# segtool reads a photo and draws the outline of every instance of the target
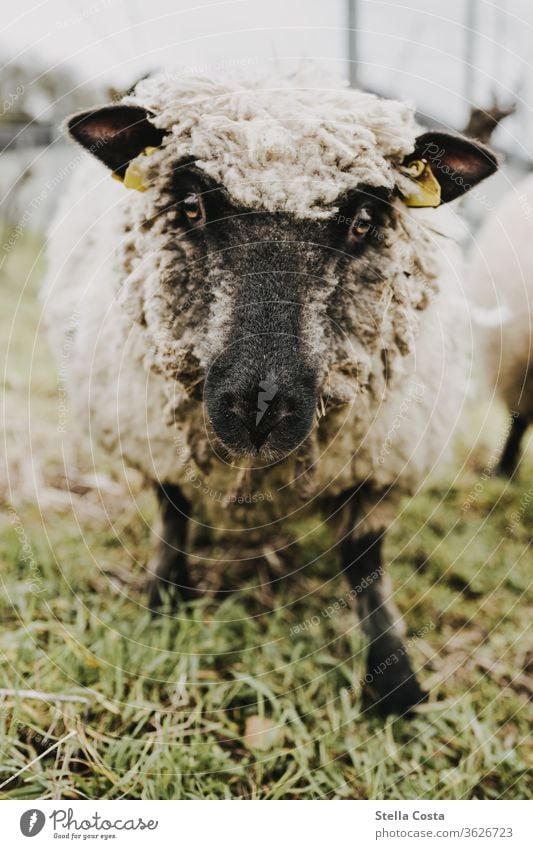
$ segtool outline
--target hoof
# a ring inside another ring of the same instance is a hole
[[[395,686],[390,684],[385,687],[379,687],[374,684],[371,689],[374,695],[374,707],[383,718],[390,715],[407,716],[412,714],[413,708],[427,701],[429,694],[421,689],[414,675]]]

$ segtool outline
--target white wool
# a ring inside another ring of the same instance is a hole
[[[533,175],[508,193],[482,226],[472,250],[469,277],[475,303],[474,316],[481,317],[478,343],[481,347],[477,359],[482,365],[490,387],[495,388],[510,410],[533,420]]]
[[[251,488],[272,494],[272,503],[255,504],[242,519],[223,502],[241,473],[215,457],[202,403],[188,398],[186,381],[171,374],[173,369],[206,362],[197,344],[198,324],[181,327],[181,337],[150,332],[155,317],[168,315],[167,331],[174,330],[182,317],[170,314],[158,276],[176,259],[167,249],[162,215],[149,231],[139,225],[161,205],[169,169],[178,157],[192,156],[206,173],[224,184],[237,202],[316,219],[329,215],[339,194],[362,183],[391,186],[402,181],[397,166],[413,148],[416,131],[410,107],[322,81],[311,83],[307,77],[263,83],[164,76],[142,82],[130,100],[156,112],[155,123],[172,131],[163,148],[146,161],[153,181],[145,194],[126,191],[96,162],[87,163],[73,182],[50,234],[50,269],[43,294],[50,332],[60,359],[75,315],[75,334],[62,361],[72,396],[67,429],[85,422],[93,439],[154,480],[178,483],[201,515],[217,527],[247,521],[258,526],[263,509],[271,522],[300,509],[302,462],[318,500],[364,484],[369,492],[360,531],[389,522],[389,502],[402,493],[416,490],[440,461],[448,447],[466,396],[469,370],[468,311],[460,279],[460,256],[449,226],[454,214],[445,210],[399,210],[401,225],[395,235],[401,244],[383,246],[384,268],[379,307],[372,314],[372,289],[353,298],[365,298],[370,322],[380,320],[392,353],[390,383],[385,387],[380,352],[366,350],[364,333],[343,337],[344,354],[332,367],[323,391],[346,401],[337,411],[329,411],[311,436],[312,456],[292,458],[262,475]],[[207,324],[207,305],[195,299],[195,322]],[[354,282],[342,281],[348,292]]]
[[[306,70],[289,79],[235,76],[220,82],[207,77],[163,74],[141,81],[127,102],[145,107],[155,113],[153,122],[159,127],[173,132],[164,142],[182,157],[192,157],[207,174],[226,187],[236,202],[252,207],[260,206],[270,211],[284,211],[307,217],[323,217],[333,213],[323,206],[333,204],[340,194],[362,184],[392,187],[398,176],[394,169],[413,148],[416,129],[411,106],[348,88],[344,81]]]
[[[494,328],[499,328],[511,321],[513,316],[510,310],[507,306],[499,306],[491,309],[486,309],[482,307],[473,307],[472,313],[475,323],[481,327]]]

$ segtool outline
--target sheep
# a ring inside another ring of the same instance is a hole
[[[342,569],[349,578],[369,645],[367,663],[377,703],[384,713],[408,711],[424,698],[403,644],[401,620],[391,600],[383,566],[383,539],[403,494],[417,492],[448,448],[467,390],[469,368],[468,317],[461,285],[455,215],[439,206],[460,196],[498,168],[496,158],[485,146],[442,132],[420,132],[412,106],[348,88],[345,82],[306,70],[292,76],[191,76],[168,73],[145,79],[120,102],[74,115],[66,122],[69,137],[94,155],[76,174],[49,235],[49,274],[42,294],[51,340],[60,354],[68,334],[70,353],[64,366],[73,408],[95,441],[155,484],[161,515],[160,541],[149,603],[156,610],[165,597],[188,598],[194,593],[185,553],[189,526],[196,523],[268,536],[289,515],[324,509],[338,536]]]
[[[469,279],[479,325],[480,362],[489,389],[496,392],[511,413],[510,425],[497,470],[503,476],[512,478],[518,467],[523,437],[533,419],[533,177],[530,176],[505,196],[480,229],[469,265]]]

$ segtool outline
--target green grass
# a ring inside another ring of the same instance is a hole
[[[144,580],[155,504],[133,475],[128,488],[107,464],[102,492],[82,476],[93,471],[89,457],[73,447],[69,465],[78,469],[85,491],[68,492],[60,476],[62,460],[57,439],[55,371],[44,340],[36,331],[40,312],[35,293],[43,264],[32,265],[41,245],[37,238],[25,234],[2,266],[0,326],[7,366],[7,468],[1,479],[0,559],[2,570],[0,687],[9,690],[0,703],[0,782],[4,798],[258,798],[263,799],[356,798],[532,798],[529,700],[533,689],[527,639],[532,610],[528,553],[533,504],[528,503],[511,531],[510,520],[528,494],[533,468],[530,450],[518,479],[510,483],[481,477],[504,417],[483,423],[483,410],[471,412],[471,429],[483,433],[451,488],[436,485],[406,504],[385,545],[400,607],[407,617],[413,661],[432,699],[413,719],[380,720],[369,708],[357,683],[364,674],[364,642],[352,611],[343,609],[327,617],[322,610],[347,591],[332,553],[321,556],[331,542],[326,530],[301,523],[292,529],[302,539],[276,564],[257,563],[255,571],[235,570],[236,592],[216,601],[209,594],[172,615],[151,618],[145,608]],[[284,581],[284,570],[317,558],[317,562]],[[254,739],[250,722],[265,732]]]

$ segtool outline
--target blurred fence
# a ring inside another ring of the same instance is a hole
[[[70,166],[73,148],[62,140],[56,138],[50,143],[37,145],[25,143],[18,146],[12,146],[2,152],[2,167],[0,171],[0,223],[2,235],[0,245],[5,250],[8,231],[14,231],[17,238],[24,231],[44,231],[54,212],[72,170]]]
[[[52,126],[32,123],[8,123],[2,122],[0,125],[0,149],[4,152],[25,147],[34,147],[47,146],[52,143],[55,134]]]

